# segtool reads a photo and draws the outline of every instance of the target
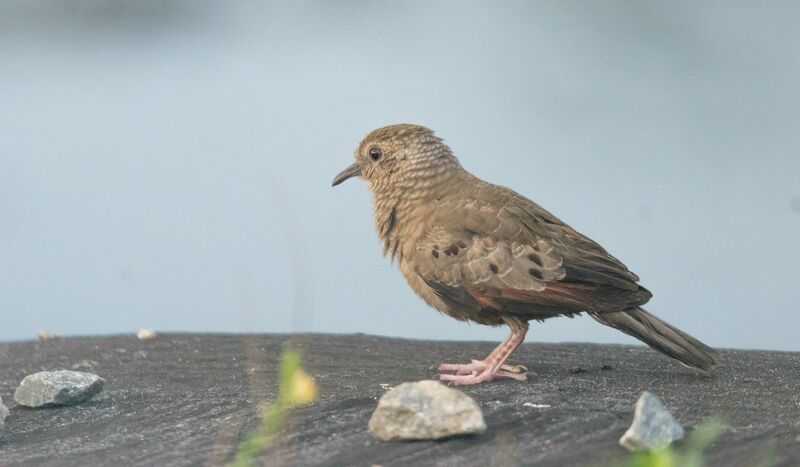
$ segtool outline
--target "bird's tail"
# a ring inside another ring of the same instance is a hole
[[[698,340],[665,322],[641,308],[632,308],[623,311],[615,312],[591,313],[592,317],[603,324],[613,327],[640,340],[655,349],[677,360],[687,366],[709,371],[717,365],[717,356],[715,351]]]

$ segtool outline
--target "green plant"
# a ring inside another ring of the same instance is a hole
[[[627,467],[703,467],[705,464],[703,455],[706,448],[726,432],[729,427],[719,419],[713,418],[704,422],[695,428],[684,445],[680,448],[667,447],[657,451],[646,451],[634,453],[619,465]]]
[[[282,353],[278,372],[279,388],[277,400],[263,407],[259,425],[240,442],[234,461],[229,466],[238,467],[249,467],[261,451],[266,448],[279,432],[287,414],[294,407],[305,405],[315,401],[318,391],[315,380],[302,369],[300,353],[287,347]]]

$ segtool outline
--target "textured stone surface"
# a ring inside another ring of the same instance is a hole
[[[475,400],[458,390],[450,388],[437,381],[423,380],[423,381],[404,383],[390,390],[380,398],[379,402],[368,423],[369,429],[377,437],[385,441],[394,440],[437,439],[460,435],[482,433],[486,428],[481,410]]]
[[[663,448],[672,443],[683,438],[684,432],[682,427],[667,408],[663,404],[658,397],[649,392],[644,391],[636,402],[633,422],[631,426],[619,440],[620,445],[632,451],[641,450],[655,450]]]
[[[93,397],[103,389],[105,381],[95,374],[76,371],[62,370],[60,371],[43,371],[25,377],[17,388],[14,394],[14,399],[18,404],[28,407],[65,406],[79,404]]]
[[[721,351],[722,366],[709,376],[685,368],[644,347],[574,344],[523,344],[514,354],[511,362],[529,367],[527,382],[502,379],[473,387],[459,388],[480,404],[488,430],[481,435],[433,441],[381,442],[368,431],[367,423],[386,387],[434,377],[441,361],[466,361],[490,352],[497,342],[433,342],[358,335],[194,335],[161,333],[154,341],[140,341],[133,335],[0,343],[0,395],[11,395],[23,376],[50,367],[70,368],[81,361],[96,362],[91,371],[108,379],[102,395],[77,406],[40,410],[26,409],[3,397],[11,412],[0,445],[0,463],[10,466],[44,466],[129,465],[146,466],[220,465],[231,460],[238,441],[257,424],[260,404],[277,396],[276,368],[282,347],[291,339],[305,354],[305,369],[316,378],[321,390],[317,403],[294,410],[278,440],[261,455],[258,466],[442,466],[531,465],[606,466],[630,454],[617,442],[630,425],[638,396],[646,389],[658,395],[688,432],[713,415],[724,419],[732,428],[708,449],[708,466],[755,466],[767,451],[777,466],[800,466],[800,353],[727,350]],[[587,370],[582,374],[569,373],[576,365]],[[138,351],[146,351],[147,358],[137,358]]]

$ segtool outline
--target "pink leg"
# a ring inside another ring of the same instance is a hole
[[[457,385],[477,384],[481,382],[490,381],[499,376],[512,378],[525,381],[527,368],[521,366],[504,364],[506,360],[517,347],[523,342],[527,332],[527,323],[521,326],[514,326],[510,335],[483,360],[473,360],[467,364],[443,364],[438,367],[440,372],[451,372],[455,374],[445,373],[440,374],[440,380],[451,381]]]

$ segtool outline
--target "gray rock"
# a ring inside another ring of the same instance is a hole
[[[636,404],[634,418],[632,425],[620,439],[619,444],[627,449],[632,451],[645,450],[657,450],[665,447],[675,441],[682,439],[685,431],[657,396],[645,391],[640,396]]]
[[[459,435],[482,433],[486,428],[482,412],[476,401],[462,392],[448,387],[437,381],[425,380],[419,382],[403,383],[390,390],[382,396],[368,423],[369,429],[375,436],[384,441],[395,440],[437,439]]]
[[[62,370],[53,372],[45,371],[26,376],[16,390],[14,396],[15,401],[20,405],[32,407],[74,405],[85,401],[91,398],[103,389],[105,381],[95,374],[75,371]]]
[[[4,423],[5,418],[9,415],[9,411],[7,407],[3,404],[2,398],[0,395],[0,430],[4,429],[5,425],[5,421]]]

